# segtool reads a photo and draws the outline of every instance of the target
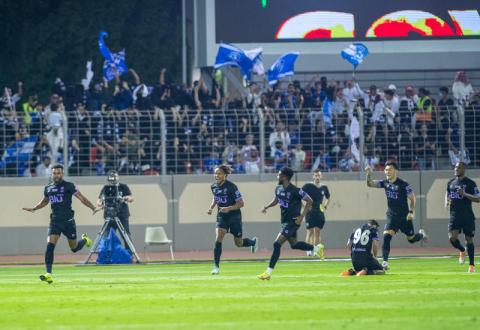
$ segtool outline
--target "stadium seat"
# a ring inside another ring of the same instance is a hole
[[[152,245],[169,245],[170,249],[171,259],[175,261],[173,250],[173,241],[168,239],[167,235],[164,228],[161,226],[157,227],[146,227],[145,234],[144,259],[145,259],[147,246]]]

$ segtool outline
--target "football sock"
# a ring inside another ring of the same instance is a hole
[[[313,246],[313,245],[306,243],[302,241],[298,241],[300,242],[296,242],[292,247],[292,249],[296,249],[306,251],[312,251],[314,247]]]
[[[76,247],[71,249],[71,251],[75,253],[75,252],[79,251],[83,248],[86,243],[86,241],[87,240],[83,239],[77,242],[77,246]]]
[[[390,243],[392,239],[392,235],[388,234],[385,234],[384,236],[383,247],[382,245],[383,259],[384,261],[388,261],[390,250]]]
[[[219,267],[221,252],[222,254],[222,244],[221,242],[217,242],[215,243],[214,254],[214,262],[216,267]]]
[[[469,261],[469,263],[470,265],[474,265],[474,244],[472,243],[467,243],[467,249],[470,263]]]
[[[243,245],[241,246],[246,247],[254,246],[255,242],[251,239],[247,238],[244,238],[243,241]]]
[[[52,267],[54,259],[54,254],[55,244],[49,242],[48,244],[47,242],[47,246],[45,254],[45,258],[46,272],[48,273],[52,273]]]
[[[412,244],[417,242],[423,239],[424,236],[422,234],[418,233],[416,234],[415,234],[413,238],[408,240],[408,242]]]
[[[273,245],[273,252],[270,260],[269,267],[270,268],[273,270],[280,256],[281,248],[281,244],[277,242],[276,241]]]
[[[450,239],[450,242],[452,246],[462,252],[465,252],[465,247],[462,245],[458,239],[454,240]]]

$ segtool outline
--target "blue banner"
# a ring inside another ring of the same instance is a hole
[[[35,145],[37,141],[37,136],[30,136],[32,137],[24,138],[19,140],[7,147],[3,154],[2,159],[0,163],[0,168],[4,168],[10,165],[17,164],[17,176],[23,176],[26,169],[27,169],[30,158],[34,150]]]
[[[299,55],[299,52],[290,52],[283,55],[273,63],[269,70],[267,74],[269,83],[271,85],[275,84],[281,78],[286,76],[290,76],[294,74],[294,65]]]
[[[116,53],[112,53],[108,48],[105,43],[104,38],[108,36],[107,32],[103,31],[99,34],[98,43],[100,52],[105,59],[103,66],[103,75],[109,82],[115,78],[115,69],[117,72],[118,76],[120,76],[128,71],[128,69],[125,60],[125,50],[121,50],[120,52]]]
[[[247,55],[243,50],[239,48],[229,44],[222,43],[219,47],[214,67],[216,69],[220,68],[224,66],[232,66],[239,67],[240,70],[245,79],[250,80],[254,63]]]
[[[341,56],[350,63],[356,68],[358,65],[362,63],[364,59],[369,53],[368,49],[364,44],[360,43],[354,43],[349,46],[349,47],[341,51]]]

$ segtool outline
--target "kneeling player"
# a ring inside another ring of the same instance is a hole
[[[376,258],[379,247],[378,222],[374,220],[371,220],[366,224],[361,227],[356,229],[350,236],[346,247],[351,251],[351,256],[353,268],[343,272],[341,275],[345,276],[358,275],[356,276],[371,275],[384,275],[385,271]]]

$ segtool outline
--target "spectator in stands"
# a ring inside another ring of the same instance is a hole
[[[418,166],[419,170],[431,169],[435,169],[435,153],[436,151],[435,140],[433,136],[429,135],[429,131],[426,123],[422,123],[419,134],[414,140],[415,149]]]
[[[299,172],[303,171],[306,158],[306,153],[301,149],[303,148],[302,144],[297,144],[295,150],[294,148],[291,152],[291,167],[294,171]]]
[[[3,92],[2,90],[3,95],[0,101],[4,108],[15,109],[16,109],[16,104],[21,98],[23,94],[23,83],[24,82],[20,81],[17,84],[17,93],[13,94],[13,93],[12,89],[8,87],[4,87]]]
[[[259,166],[260,160],[259,153],[257,147],[253,144],[254,138],[252,134],[246,135],[245,142],[246,144],[242,146],[242,148],[240,151],[241,159],[244,166],[245,172],[248,174],[258,174],[260,170]]]
[[[283,122],[277,122],[276,126],[276,130],[270,134],[269,139],[269,145],[271,149],[271,157],[274,157],[276,146],[276,142],[280,141],[282,146],[282,148],[286,148],[287,150],[290,145],[290,138],[289,133],[285,130],[285,126]]]
[[[418,90],[418,94],[417,109],[414,116],[414,127],[416,128],[424,123],[431,124],[432,120],[433,105],[432,100],[430,97],[430,92],[426,89],[422,87]]]
[[[472,86],[465,71],[457,71],[452,87],[452,91],[456,106],[457,105],[468,105],[470,102],[470,100],[474,93],[473,87]]]
[[[51,158],[54,164],[57,164],[61,159],[61,157],[64,145],[64,137],[62,128],[59,124],[55,124],[46,135],[51,152]]]
[[[414,115],[417,110],[417,104],[418,98],[412,86],[407,86],[405,89],[405,95],[401,98],[400,103],[399,112],[400,116],[400,124],[402,127],[407,126],[414,128]]]
[[[386,117],[388,126],[389,125],[393,130],[395,127],[395,118],[397,118],[399,114],[399,112],[400,102],[398,98],[395,94],[395,90],[393,89],[388,89],[384,91],[384,99],[383,99],[385,110],[388,115]],[[394,88],[395,88],[394,84],[389,86]]]
[[[52,166],[50,157],[48,156],[44,156],[41,163],[36,167],[36,176],[39,177],[50,177],[51,175]]]
[[[284,147],[283,142],[279,140],[275,142],[275,144],[272,157],[273,159],[275,171],[279,171],[283,167],[287,166],[288,156],[288,149]]]

